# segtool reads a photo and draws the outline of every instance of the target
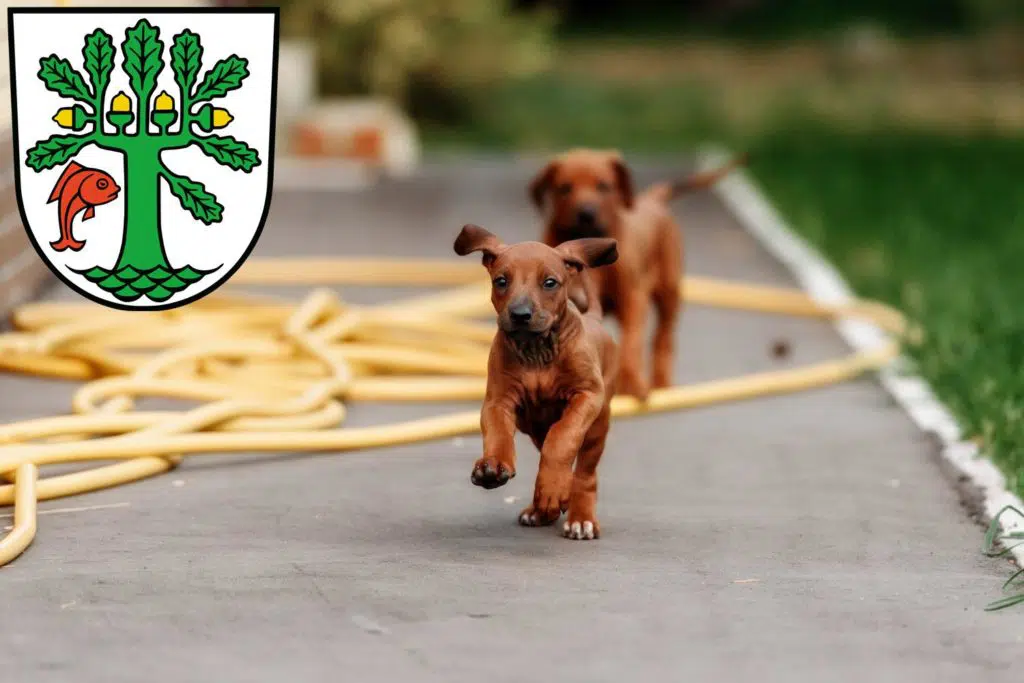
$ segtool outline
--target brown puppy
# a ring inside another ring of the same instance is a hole
[[[645,400],[650,387],[663,388],[672,384],[674,330],[680,304],[679,285],[683,269],[681,233],[668,205],[669,201],[687,192],[709,187],[746,159],[741,157],[720,169],[691,176],[681,181],[658,183],[635,198],[631,174],[618,152],[576,149],[553,160],[530,182],[529,191],[534,204],[544,212],[546,223],[542,239],[545,244],[555,246],[570,240],[587,237],[610,237],[617,240],[620,257],[615,265],[600,272],[586,274],[579,284],[586,297],[573,296],[585,309],[598,305],[618,319],[622,332],[621,343],[622,349],[620,386],[623,392]],[[650,307],[653,302],[658,319],[653,341],[652,381],[645,380],[642,346]]]
[[[616,241],[608,238],[578,239],[553,248],[534,241],[505,246],[491,233],[475,225],[465,225],[453,247],[459,256],[479,251],[493,281],[491,299],[498,316],[498,330],[490,352],[486,393],[481,414],[484,454],[475,464],[470,478],[475,485],[490,489],[504,485],[516,472],[514,433],[517,428],[530,437],[541,454],[532,504],[520,512],[519,522],[527,527],[553,524],[568,509],[563,535],[576,539],[596,539],[601,531],[595,513],[597,490],[597,466],[604,450],[617,367],[616,343],[601,324],[599,313],[581,314],[566,293],[584,270],[614,263],[617,257]]]

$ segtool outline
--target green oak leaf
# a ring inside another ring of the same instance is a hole
[[[159,40],[159,29],[155,28],[145,19],[141,19],[135,26],[126,31],[126,38],[121,47],[124,58],[123,69],[129,77],[130,84],[140,103],[145,106],[155,87],[157,77],[164,66],[162,55],[163,51],[163,42]]]
[[[44,141],[39,142],[27,152],[26,163],[29,167],[38,172],[58,166],[77,154],[83,147],[92,141],[92,135],[54,135]]]
[[[187,98],[191,95],[201,67],[203,50],[198,35],[187,29],[175,36],[171,50],[171,63],[175,81],[181,89],[183,97]]]
[[[40,60],[40,69],[37,76],[44,82],[46,88],[65,97],[91,104],[92,99],[91,94],[81,74],[73,68],[68,60],[60,58],[54,54]]]
[[[222,165],[227,166],[235,170],[242,170],[247,173],[261,163],[258,152],[243,142],[238,140],[231,136],[222,136],[213,135],[204,137],[196,137],[195,142],[202,150],[206,154]]]
[[[194,101],[201,102],[224,96],[232,90],[240,88],[244,79],[249,75],[247,59],[240,58],[236,54],[217,62],[211,70],[206,74],[196,90]]]
[[[203,184],[185,177],[166,172],[164,176],[170,187],[172,194],[179,199],[182,207],[186,210],[196,219],[207,225],[221,221],[224,208],[217,200],[215,196],[207,191]]]
[[[102,102],[103,97],[109,82],[110,75],[114,67],[114,50],[112,37],[101,29],[97,29],[86,37],[83,49],[84,66],[91,79],[94,99]]]

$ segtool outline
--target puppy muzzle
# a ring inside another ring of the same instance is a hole
[[[609,235],[607,228],[603,223],[598,223],[588,226],[582,226],[575,223],[571,225],[559,226],[557,232],[558,238],[561,242],[584,238],[593,238],[608,237]]]
[[[520,300],[510,303],[500,317],[500,325],[505,332],[510,334],[521,335],[539,334],[547,332],[549,327],[549,316],[535,308],[532,302]]]

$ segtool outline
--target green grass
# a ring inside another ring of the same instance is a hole
[[[1018,180],[1024,176],[1024,137],[977,136],[961,138],[907,132],[869,135],[839,134],[805,126],[802,130],[768,135],[758,147],[752,165],[756,177],[791,224],[836,263],[860,295],[885,300],[903,309],[925,332],[923,340],[907,349],[919,372],[958,418],[968,437],[978,439],[983,450],[1006,474],[1009,488],[1024,496],[1024,245],[1024,193]],[[991,611],[1024,604],[1024,569],[1014,573],[1003,585],[1004,596],[985,607]],[[1024,533],[1000,534],[997,515],[986,537],[985,553],[996,558],[1024,540]],[[1022,514],[1014,508],[1001,513]]]
[[[834,260],[860,295],[893,302],[924,327],[925,340],[908,350],[920,372],[960,420],[969,437],[979,438],[986,453],[1003,469],[1013,490],[1024,495],[1024,270],[1024,196],[1019,179],[1024,177],[1024,138],[978,136],[967,138],[897,132],[869,135],[843,134],[807,128],[768,135],[756,149],[752,169],[761,185],[794,227]]]
[[[1002,517],[1008,514],[1024,519],[1024,512],[1012,506],[1007,505],[995,515],[986,534],[983,552],[990,557],[1005,557],[1016,548],[1024,545],[1024,531],[1003,531]],[[990,603],[985,609],[989,611],[995,611],[1009,607],[1024,604],[1024,568],[1019,568],[1002,585],[1003,597]]]
[[[719,136],[724,132],[717,112],[710,102],[707,89],[692,83],[610,84],[591,80],[550,75],[504,84],[490,89],[481,96],[472,121],[453,127],[424,124],[425,143],[432,148],[558,149],[567,145],[613,146],[640,152],[665,151],[666,145],[675,150],[687,150],[700,140]]]

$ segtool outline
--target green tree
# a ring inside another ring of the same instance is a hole
[[[120,50],[133,97],[121,91],[112,98],[109,111],[104,112],[110,76],[114,68],[115,49],[112,37],[100,28],[86,36],[82,53],[89,82],[66,59],[53,55],[41,59],[38,75],[46,88],[78,103],[60,110],[53,120],[76,134],[57,134],[37,143],[27,153],[26,165],[38,172],[65,164],[90,144],[124,156],[124,223],[121,249],[113,269],[97,266],[78,272],[124,302],[144,297],[160,303],[212,273],[186,265],[176,269],[168,262],[160,222],[159,199],[163,180],[188,214],[209,226],[222,220],[224,208],[200,181],[172,172],[162,160],[162,153],[195,145],[220,165],[248,173],[262,162],[255,148],[230,136],[209,134],[214,130],[226,127],[233,119],[228,110],[214,107],[210,102],[240,88],[248,74],[248,60],[234,55],[219,61],[201,77],[203,49],[199,35],[187,29],[175,36],[170,51],[170,64],[179,93],[178,102],[166,92],[154,93],[158,76],[166,65],[159,29],[143,19],[127,30]],[[104,131],[104,114],[114,133]],[[172,133],[172,127],[180,119],[180,126]]]

